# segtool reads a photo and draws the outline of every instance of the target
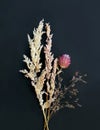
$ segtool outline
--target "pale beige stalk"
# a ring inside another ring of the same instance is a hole
[[[43,113],[44,119],[44,128],[45,130],[49,130],[48,124],[49,120],[49,116],[50,112],[49,109],[51,104],[54,100],[53,95],[55,87],[55,81],[57,66],[57,59],[54,60],[53,54],[51,53],[52,41],[52,34],[49,33],[51,32],[50,25],[47,23],[46,22],[45,29],[46,27],[46,32],[43,31],[44,23],[43,19],[42,22],[41,20],[37,29],[34,29],[33,34],[34,36],[32,40],[28,34],[28,38],[30,50],[31,59],[24,55],[24,60],[23,60],[26,64],[28,68],[28,70],[24,69],[25,70],[20,70],[20,72],[24,73],[26,77],[31,79],[31,83],[35,90],[37,98],[38,98],[39,102],[40,105]],[[45,66],[42,70],[42,63],[40,63],[40,56],[43,46],[41,43],[42,35],[45,33],[47,37],[46,42],[47,43],[44,47],[45,61]],[[46,95],[46,100],[44,99],[44,95]]]

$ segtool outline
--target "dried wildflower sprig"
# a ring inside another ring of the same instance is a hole
[[[52,36],[50,26],[47,22],[44,26],[44,20],[43,20],[41,21],[40,22],[38,28],[33,30],[33,36],[32,40],[28,34],[28,39],[30,50],[30,54],[31,58],[30,58],[25,55],[24,56],[24,60],[23,60],[26,64],[28,69],[20,70],[25,76],[25,77],[30,78],[32,86],[34,87],[36,94],[37,97],[43,113],[44,119],[44,130],[49,130],[48,124],[51,117],[55,112],[64,107],[72,108],[76,107],[74,106],[75,104],[79,105],[78,103],[78,99],[76,98],[74,98],[74,103],[67,100],[67,101],[63,103],[62,99],[65,97],[65,94],[68,94],[68,96],[72,101],[73,97],[72,99],[73,96],[77,96],[78,90],[76,87],[76,83],[79,81],[85,82],[82,78],[81,76],[75,75],[71,81],[69,86],[63,88],[61,84],[62,82],[62,80],[59,75],[62,71],[62,68],[68,68],[71,62],[70,60],[70,56],[65,54],[58,58],[54,58],[54,56],[51,51],[52,43]],[[47,35],[46,36],[46,44],[43,46],[41,42],[43,34]],[[43,54],[45,55],[45,59],[41,59],[41,54]],[[58,75],[58,79],[57,81],[57,77]],[[45,66],[44,64],[45,62]]]
[[[86,80],[85,82],[84,77],[86,77],[86,74],[82,76],[83,75],[81,75],[77,72],[76,72],[71,81],[70,81],[68,86],[62,86],[62,81],[63,79],[59,76],[61,75],[58,75],[58,79],[57,81],[59,82],[56,82],[56,86],[57,86],[54,92],[55,101],[53,102],[50,108],[50,117],[59,110],[65,107],[70,108],[75,108],[76,106],[80,106],[78,107],[82,106],[79,104],[79,100],[77,96],[78,96],[79,91],[77,87],[79,82],[86,83]]]

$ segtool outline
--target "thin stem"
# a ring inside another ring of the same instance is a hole
[[[44,130],[49,130],[49,129],[46,123],[44,121]]]
[[[45,111],[43,110],[44,122],[44,130],[49,130],[48,123],[48,121],[46,117]]]
[[[50,108],[48,108],[48,113],[47,118],[49,122],[50,116]]]

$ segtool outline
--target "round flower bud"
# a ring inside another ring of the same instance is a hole
[[[63,68],[68,68],[71,63],[70,56],[66,54],[63,54],[63,55],[59,57],[58,62],[60,67]]]

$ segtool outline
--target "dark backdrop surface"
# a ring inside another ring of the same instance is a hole
[[[68,53],[71,57],[72,63],[68,71],[65,70],[64,77],[65,80],[68,75],[72,75],[75,71],[79,71],[82,73],[88,73],[88,79],[87,77],[88,84],[84,87],[80,87],[80,101],[83,106],[82,108],[76,108],[75,110],[63,109],[56,113],[50,122],[50,130],[100,130],[100,78],[99,74],[100,62],[100,9],[100,4],[99,0],[7,0],[0,0],[0,130],[42,130],[42,114],[39,106],[35,96],[30,87],[30,81],[24,78],[24,76],[18,72],[20,68],[21,69],[26,66],[22,63],[23,57],[22,58],[23,53],[28,54],[29,51],[27,39],[27,32],[32,36],[32,32],[34,27],[36,27],[41,19],[44,18],[46,22],[50,22],[54,36],[53,37],[53,47],[52,49],[55,54],[55,57],[61,55],[59,54]]]

